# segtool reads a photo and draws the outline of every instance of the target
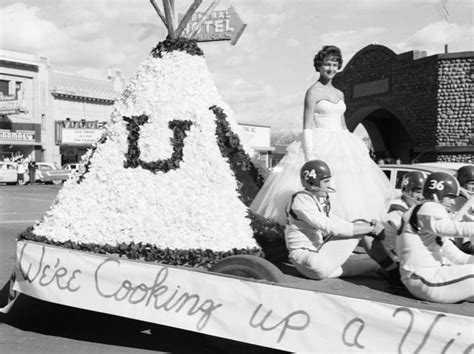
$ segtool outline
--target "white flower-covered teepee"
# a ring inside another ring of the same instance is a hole
[[[191,55],[185,50],[162,51],[158,50],[141,64],[115,108],[103,138],[88,158],[88,169],[86,173],[66,182],[49,212],[33,229],[33,234],[53,241],[117,245],[123,243],[149,243],[161,248],[228,250],[234,248],[248,248],[256,245],[247,215],[248,210],[239,198],[237,182],[227,159],[222,156],[216,138],[216,115],[210,107],[216,106],[224,109],[233,132],[238,131],[238,125],[232,118],[230,110],[217,91],[202,55]]]

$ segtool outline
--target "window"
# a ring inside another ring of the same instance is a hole
[[[22,82],[16,82],[15,85],[15,97],[16,99],[20,99],[22,96]]]
[[[391,179],[391,170],[389,170],[383,169],[383,171],[389,180]]]
[[[8,96],[9,94],[9,81],[5,80],[0,80],[0,95],[3,94],[3,96]]]

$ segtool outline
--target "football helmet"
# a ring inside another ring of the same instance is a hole
[[[467,166],[463,166],[457,170],[457,178],[461,187],[465,187],[466,183],[470,181],[474,181],[474,165],[465,165]]]
[[[422,172],[416,171],[411,171],[404,174],[402,182],[401,189],[403,193],[410,193],[416,188],[423,189],[423,186],[426,179],[424,174]]]
[[[411,171],[404,174],[401,187],[402,194],[407,198],[414,202],[418,202],[422,199],[421,197],[421,193],[415,197],[413,193],[416,188],[422,193],[424,183],[426,179],[425,175],[419,171]]]
[[[300,170],[300,176],[303,186],[311,186],[320,187],[320,181],[327,178],[331,177],[331,172],[329,166],[324,161],[320,160],[310,160],[303,164]]]
[[[458,180],[449,174],[444,172],[436,172],[430,174],[426,179],[423,189],[423,197],[428,200],[432,200],[440,202],[442,201],[444,197],[455,197],[459,195],[460,191],[460,186]]]

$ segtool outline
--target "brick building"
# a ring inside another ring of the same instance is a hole
[[[85,77],[72,73],[63,73],[55,70],[47,58],[32,54],[0,49],[0,160],[13,158],[20,156],[37,161],[51,162],[60,165],[66,162],[80,162],[80,156],[90,147],[102,130],[103,123],[109,120],[115,101],[123,90],[124,81],[119,70],[110,70],[108,77],[100,80]]]
[[[347,107],[346,119],[349,130],[354,130],[359,123],[363,124],[371,139],[377,158],[388,154],[406,163],[413,161],[451,161],[473,163],[474,143],[473,102],[472,98],[474,74],[474,52],[449,53],[426,56],[426,52],[414,51],[397,54],[385,46],[377,45],[369,45],[356,53],[334,80],[334,85],[344,92]]]

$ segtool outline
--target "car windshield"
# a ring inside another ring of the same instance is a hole
[[[63,169],[68,169],[72,170],[80,168],[81,164],[73,163],[67,163],[62,166]]]

